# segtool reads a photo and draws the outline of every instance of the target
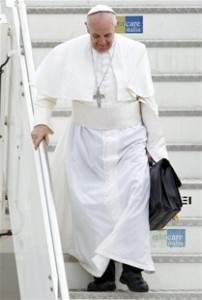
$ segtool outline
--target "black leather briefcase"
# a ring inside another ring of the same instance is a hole
[[[151,184],[149,206],[149,214],[150,230],[160,230],[180,211],[182,207],[182,203],[181,196],[179,190],[180,185],[181,187],[181,182],[173,168],[168,160],[163,158],[159,161],[151,166],[150,169]]]

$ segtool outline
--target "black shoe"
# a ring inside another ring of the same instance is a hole
[[[115,264],[113,260],[110,260],[106,270],[105,270],[104,274],[100,277],[94,277],[94,282],[89,283],[89,284],[87,287],[87,291],[113,291],[116,289],[115,278]]]
[[[114,291],[116,289],[116,285],[114,281],[107,281],[105,282],[99,283],[93,282],[89,283],[88,288],[87,286],[87,291],[91,292],[98,291],[96,292],[101,292]]]
[[[135,292],[147,292],[149,291],[149,287],[145,280],[142,277],[141,271],[138,273],[130,269],[126,270],[128,271],[125,270],[124,269],[120,278],[120,282],[127,285],[130,291]]]

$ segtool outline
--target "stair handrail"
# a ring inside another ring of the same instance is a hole
[[[34,153],[34,158],[37,172],[40,195],[42,195],[42,201],[43,209],[45,209],[46,223],[49,227],[51,235],[51,240],[48,245],[52,242],[53,253],[55,261],[54,264],[56,268],[60,290],[60,296],[62,300],[69,300],[69,293],[65,270],[64,261],[59,230],[56,212],[54,202],[53,189],[50,170],[46,146],[44,140],[39,147]],[[26,5],[24,0],[7,0],[7,7],[11,8],[13,12],[14,24],[17,35],[19,35],[17,39],[18,45],[17,44],[18,52],[24,55],[24,60],[20,59],[20,62],[22,74],[22,80],[29,121],[30,129],[30,135],[33,124],[33,117],[34,111],[33,100],[35,96],[35,91],[29,84],[30,80],[35,72],[29,28],[27,18]],[[20,33],[22,38],[22,46],[20,43]],[[57,280],[57,278],[53,278],[53,285]]]

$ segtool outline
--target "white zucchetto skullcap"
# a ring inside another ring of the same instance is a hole
[[[97,5],[91,8],[87,15],[87,16],[100,12],[109,12],[115,14],[114,10],[110,7],[106,5],[98,4],[100,5]]]

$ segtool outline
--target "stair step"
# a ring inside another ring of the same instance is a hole
[[[202,80],[202,75],[200,74],[153,74],[152,77],[154,82],[177,82],[201,82]]]
[[[174,263],[199,263],[201,260],[201,254],[202,248],[201,241],[202,235],[201,230],[201,226],[192,226],[189,222],[189,226],[181,226],[177,222],[176,225],[172,227],[170,226],[166,226],[165,229],[158,231],[151,231],[150,236],[151,248],[151,252],[153,256],[155,261],[159,263],[165,263],[169,261]]]
[[[157,255],[153,254],[152,256],[154,263],[202,263],[202,255],[200,254],[191,254],[187,255],[181,254],[183,255],[176,254],[168,255],[170,254],[165,254]],[[78,263],[78,261],[74,258],[71,256],[67,254],[64,254],[64,259],[65,263]]]
[[[202,110],[202,87],[201,82],[197,81],[193,82],[173,81],[174,82],[169,81],[165,82],[161,81],[154,82],[155,92],[155,98],[160,110],[170,110],[171,108],[174,110],[187,110],[191,111],[198,110]],[[56,109],[60,110],[63,109],[70,110],[70,102],[64,100],[58,99]]]
[[[185,152],[190,151],[195,151],[199,152],[202,151],[202,145],[200,144],[192,145],[186,144],[188,145],[184,144],[184,145],[179,144],[171,145],[172,144],[168,145],[170,144],[167,145],[168,151],[181,151]]]
[[[182,76],[182,74],[189,75],[192,77],[197,75],[197,76],[201,75],[202,66],[201,57],[201,48],[197,47],[193,48],[179,48],[175,47],[165,48],[153,48],[149,47],[151,48],[147,48],[152,73],[157,75],[154,75],[153,78],[155,80],[159,80],[158,75],[164,75],[177,76]],[[35,66],[38,67],[40,63],[50,51],[52,48],[33,48],[33,52],[34,56]],[[182,80],[190,80],[188,76],[188,78]],[[181,54],[183,50],[183,55]],[[196,79],[191,79],[192,81]]]
[[[196,145],[182,144],[169,144],[171,145],[167,145],[169,160],[170,160],[172,165],[179,177],[180,178],[186,178],[190,179],[192,178],[201,179],[202,177],[202,145],[194,144]],[[48,151],[50,160],[51,160],[53,156],[52,155],[55,149],[56,145],[57,144],[50,144],[48,147]]]
[[[167,147],[168,151],[177,152],[198,152],[202,151],[202,145],[197,145],[199,144],[193,145],[188,145],[190,144],[184,145],[180,144],[176,145],[175,143],[175,145],[169,144],[171,145],[167,145]],[[50,144],[48,147],[48,152],[54,152],[55,148],[56,148],[56,144]]]
[[[202,177],[202,149],[201,145],[168,145],[168,153],[169,159],[179,177],[182,178],[196,178],[201,179]]]
[[[150,63],[151,70],[153,74],[157,73],[164,74],[164,73],[171,74],[172,76],[178,73],[180,74],[190,74],[192,77],[192,73],[201,74],[202,67],[201,52],[201,48],[164,48],[157,48],[148,48],[148,55]]]
[[[184,48],[172,47],[167,48],[163,47],[164,48],[155,47],[151,47],[147,49],[152,73],[157,73],[162,74],[166,73],[171,74],[190,74],[194,73],[196,74],[201,73],[202,67],[201,52],[201,48],[197,47],[192,48],[188,47]],[[33,51],[35,64],[38,66],[42,60],[48,53],[50,50],[50,48],[34,48]],[[183,50],[183,55],[181,54]]]
[[[186,255],[177,255],[171,254],[173,255],[160,255],[162,256],[153,255],[153,259],[154,263],[188,263],[202,263],[202,256],[200,255],[192,255],[194,254]]]
[[[143,0],[145,1],[140,0],[136,0],[135,2],[132,0],[125,0],[124,3],[124,7],[132,7],[130,6],[137,7],[163,7],[171,7],[171,8],[175,6],[182,7],[196,7],[201,6],[201,1],[199,0],[192,0],[190,3],[190,0]],[[56,0],[58,1],[50,0],[27,0],[26,2],[29,8],[30,7],[79,7],[86,7],[94,5],[100,1],[93,1],[94,3],[92,4],[88,2],[90,1],[85,0],[81,1],[77,0]],[[121,6],[119,5],[123,3],[119,0],[109,0],[107,5]]]
[[[192,110],[194,109],[164,109],[160,109],[159,112],[159,116],[168,117],[198,117],[202,116],[202,110],[200,109]]]
[[[177,264],[187,263],[188,264],[202,264],[202,246],[201,242],[202,234],[201,229],[202,217],[199,222],[180,222],[175,222],[175,225],[171,226],[171,225],[166,226],[163,230],[155,231],[151,231],[150,234],[151,252],[154,262],[160,264],[170,263]],[[76,263],[77,261],[75,258],[67,254],[64,254],[64,259],[65,263]]]
[[[182,188],[185,190],[196,190],[201,189],[202,191],[202,180],[198,179],[183,179],[182,182]]]
[[[200,40],[181,40],[183,41],[175,40],[139,40],[141,42],[145,44],[147,48],[201,48],[202,46],[202,41]],[[58,40],[52,41],[53,40],[47,41],[48,40],[42,41],[38,40],[40,41],[35,40],[37,41],[32,41],[32,47],[37,49],[44,48],[49,48],[51,49],[66,41],[67,40],[56,41]],[[137,38],[134,38],[137,42],[138,40]]]
[[[200,6],[175,6],[170,7],[168,6],[164,6],[160,7],[155,5],[146,7],[144,6],[140,6],[134,5],[134,1],[132,6],[130,3],[128,8],[125,3],[124,7],[123,5],[120,6],[115,4],[113,7],[117,14],[201,14],[202,12],[202,7]],[[61,7],[51,7],[53,6],[47,7],[34,7],[28,6],[27,9],[27,13],[30,14],[87,14],[92,5],[85,6],[81,4],[79,6],[78,4],[73,6],[72,5],[71,3],[69,7],[67,2],[66,8],[65,6]]]
[[[159,107],[159,108],[170,109],[170,108],[177,109],[191,109],[189,110],[198,109],[202,109],[202,89],[201,82],[199,81],[184,81],[186,82],[180,81],[159,81],[161,80],[154,82],[156,102],[158,103]]]
[[[200,141],[201,143],[202,118],[202,110],[173,110],[159,110],[160,121],[161,127],[164,133],[169,149],[173,151],[201,151]],[[61,128],[65,127],[68,122],[69,126],[71,122],[71,108],[67,108],[66,111],[64,106],[62,109],[62,102],[60,108],[53,111],[52,126],[54,133],[50,138],[51,143],[56,144],[61,136]],[[184,144],[184,147],[179,149],[179,145]],[[169,146],[169,144],[174,145],[176,146]]]
[[[189,144],[185,145],[180,144],[178,145],[170,145],[172,144],[168,145],[167,146],[168,151],[177,152],[191,152],[189,151],[194,152],[192,151],[197,152],[198,152],[202,151],[202,145],[187,145]],[[48,152],[54,152],[55,148],[56,148],[56,144],[50,144],[48,147]]]
[[[191,291],[177,290],[179,291],[167,290],[152,290],[148,293],[144,294],[125,291],[107,292],[98,293],[94,292],[76,291],[70,290],[70,299],[103,299],[101,300],[108,299],[138,299],[147,300],[145,299],[154,300],[165,300],[169,299],[176,300],[198,300],[202,298],[202,294],[201,290],[195,291],[189,290]]]
[[[174,293],[178,293],[183,291],[185,294],[191,292],[191,291],[195,294],[202,293],[202,287],[201,280],[202,276],[201,263],[185,263],[187,262],[175,263],[166,262],[162,263],[155,263],[156,273],[150,274],[143,272],[143,276],[148,283],[150,288],[150,293],[144,295],[147,297],[149,297],[152,291],[160,292],[162,290],[166,292],[170,290]],[[74,262],[65,264],[67,274],[67,278],[70,290],[86,290],[86,287],[90,281],[94,279],[86,271],[81,268],[79,264]],[[127,287],[119,282],[119,278],[122,270],[122,267],[120,263],[116,263],[116,281],[117,289],[122,291],[120,293],[127,293],[128,291]],[[86,296],[91,298],[91,293],[86,294]],[[99,293],[99,297],[103,297],[101,293]],[[136,294],[130,293],[133,297]]]
[[[176,40],[201,40],[200,21],[201,23],[202,6],[182,7],[176,5],[176,7],[166,7],[165,5],[161,7],[138,7],[131,4],[129,8],[119,4],[119,6],[114,7],[118,16],[125,15],[127,16],[132,15],[143,15],[143,34],[133,34],[139,38],[137,39],[144,40],[151,39],[158,40],[166,38],[168,40],[172,40],[174,31]],[[30,27],[31,37],[32,40],[48,40],[52,39],[61,40],[67,40],[73,37],[86,33],[86,28],[84,24],[86,18],[86,14],[89,10],[90,6],[88,5],[77,7],[75,5],[71,5],[71,7],[50,7],[48,8],[38,7],[27,8]],[[131,33],[129,37],[133,37]]]
[[[177,41],[155,40],[139,40],[147,46],[151,69],[153,73],[183,73],[187,73],[200,72],[202,68],[201,63],[201,54],[202,40],[194,41]],[[52,48],[63,42],[61,41],[33,41],[32,43],[35,65],[38,66]],[[131,38],[137,40],[136,36]],[[183,57],[182,54],[182,47],[183,49]]]
[[[193,117],[198,117],[202,116],[202,110],[200,109],[192,110],[194,109],[159,109],[159,116],[166,117]],[[67,110],[63,109],[55,109],[53,112],[52,116],[55,117],[71,117],[72,113],[71,109]]]

